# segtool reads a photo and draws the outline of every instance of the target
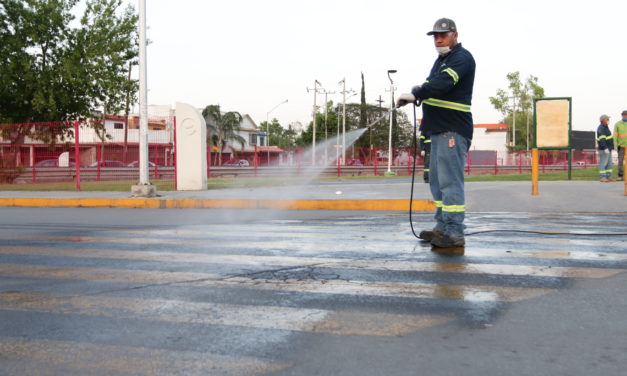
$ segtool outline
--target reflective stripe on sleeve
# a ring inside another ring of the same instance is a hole
[[[448,74],[453,78],[454,82],[454,84],[457,84],[458,80],[459,82],[459,77],[457,73],[451,68],[450,67],[445,69],[441,72],[445,72]]]

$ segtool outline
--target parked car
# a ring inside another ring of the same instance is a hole
[[[129,167],[137,168],[139,167],[139,163],[138,161],[134,161],[130,163],[126,166]],[[149,167],[155,167],[156,165],[156,164],[150,161],[149,162]]]
[[[572,166],[583,166],[585,165],[584,161],[572,161],[571,167]],[[568,167],[568,161],[562,161],[554,164],[555,166],[559,166]]]
[[[363,166],[363,163],[358,159],[351,159],[347,161],[346,165],[349,166]]]
[[[245,160],[241,159],[243,160],[230,160],[223,163],[222,166],[229,167],[249,167],[250,165],[248,161],[249,160]]]
[[[95,162],[89,165],[88,167],[96,167],[100,164],[100,167],[126,167],[126,166],[123,162],[115,160],[104,160],[106,161]]]
[[[59,167],[58,159],[47,159],[37,162],[34,167]],[[69,167],[75,167],[75,163],[73,162],[69,162]]]

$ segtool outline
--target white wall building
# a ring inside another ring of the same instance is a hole
[[[492,150],[496,151],[500,154],[503,153],[507,153],[507,143],[508,125],[503,123],[498,124],[474,124],[474,132],[470,150]]]

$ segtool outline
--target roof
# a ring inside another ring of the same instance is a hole
[[[474,124],[474,128],[478,128],[485,129],[488,131],[501,131],[508,130],[509,126],[505,123],[500,123],[496,124]]]

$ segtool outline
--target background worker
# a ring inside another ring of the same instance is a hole
[[[423,179],[425,183],[429,183],[429,174],[430,170],[429,167],[430,161],[431,139],[431,135],[429,131],[425,129],[421,122],[420,129],[420,145],[421,155],[423,158]]]
[[[609,121],[609,115],[602,115],[600,118],[600,124],[598,127],[596,132],[599,158],[599,166],[600,182],[607,182],[614,181],[611,176],[612,174],[612,161],[611,152],[614,148],[614,142],[613,137],[608,125]]]
[[[625,149],[627,146],[627,110],[623,110],[621,116],[622,114],[622,119],[614,124],[614,143],[617,147],[618,155],[618,180],[624,180],[624,167]]]
[[[443,18],[436,21],[432,31],[426,33],[433,36],[438,56],[426,81],[420,86],[415,86],[410,94],[402,94],[399,98],[397,105],[402,106],[420,99],[423,104],[423,125],[431,134],[431,148],[429,181],[431,193],[436,204],[436,224],[433,230],[420,232],[419,238],[430,242],[433,246],[446,248],[453,247],[461,247],[465,246],[464,233],[465,202],[464,191],[464,168],[473,133],[473,123],[471,111],[471,104],[476,66],[473,56],[457,42],[458,34],[454,20]]]

